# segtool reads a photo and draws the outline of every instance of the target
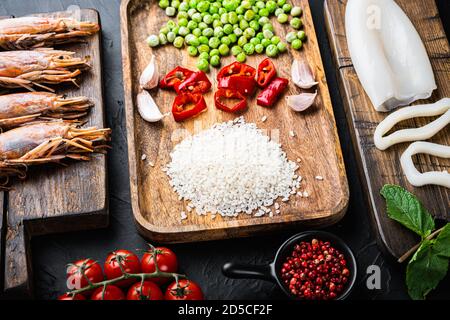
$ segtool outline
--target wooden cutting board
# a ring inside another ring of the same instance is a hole
[[[245,215],[233,219],[217,217],[213,220],[208,216],[199,216],[193,212],[185,221],[180,221],[180,213],[186,210],[187,203],[179,200],[162,169],[170,160],[169,154],[183,136],[209,128],[216,123],[234,119],[236,115],[228,114],[216,109],[213,102],[213,94],[216,89],[215,81],[217,69],[212,69],[208,75],[213,84],[213,90],[205,96],[209,109],[196,119],[177,124],[170,115],[158,124],[147,123],[140,117],[135,106],[136,97],[139,92],[139,76],[150,60],[150,55],[154,54],[162,75],[179,65],[195,70],[196,58],[189,57],[186,50],[179,50],[169,45],[151,50],[144,41],[150,34],[157,33],[168,18],[155,1],[141,0],[124,0],[121,7],[122,45],[130,173],[131,196],[134,216],[139,230],[145,237],[161,242],[189,242],[249,236],[290,227],[312,226],[323,227],[338,222],[346,212],[349,196],[347,180],[331,102],[308,0],[296,0],[292,2],[304,9],[303,19],[308,40],[302,51],[291,50],[274,60],[280,76],[290,78],[290,68],[294,58],[306,61],[316,70],[319,94],[314,108],[302,114],[293,112],[286,104],[284,98],[272,109],[257,107],[254,98],[249,103],[249,109],[243,115],[247,122],[254,122],[261,128],[278,135],[281,143],[289,158],[294,161],[298,158],[302,159],[300,173],[305,179],[303,191],[310,193],[310,198],[293,197],[287,205],[283,205],[281,214],[270,217],[257,218]],[[155,89],[151,93],[163,113],[170,112],[175,93]],[[283,39],[289,28],[275,22],[276,33]],[[256,55],[248,58],[247,63],[255,67],[266,56]],[[291,82],[287,95],[299,94],[300,90]],[[234,57],[222,58],[222,66],[233,63]],[[317,174],[325,177],[324,181],[316,181]],[[289,130],[297,133],[295,138],[290,137]],[[266,122],[260,121],[264,115],[268,116]],[[142,160],[144,154],[147,160]]]
[[[407,143],[394,146],[386,151],[379,151],[374,145],[373,136],[376,126],[385,118],[386,114],[376,112],[359,81],[353,66],[348,49],[345,33],[345,9],[347,1],[325,0],[325,19],[327,24],[328,34],[339,75],[341,93],[343,97],[354,146],[358,161],[358,167],[370,207],[372,219],[380,242],[387,252],[398,258],[419,241],[412,233],[387,217],[384,199],[378,194],[384,184],[397,184],[406,188],[417,196],[436,218],[450,221],[450,190],[445,188],[436,186],[429,186],[417,188],[409,184],[402,171],[399,160],[403,151],[410,145]],[[424,42],[433,66],[438,88],[429,100],[415,103],[431,103],[450,96],[450,47],[440,19],[435,0],[396,0],[411,20]],[[441,159],[420,154],[415,160],[415,164],[421,172],[450,170],[450,159]],[[429,141],[446,145],[450,145],[450,131],[447,127]],[[410,120],[400,124],[397,128],[418,127],[430,122],[430,118]]]
[[[29,249],[29,241],[32,236],[106,227],[108,223],[106,159],[104,155],[95,155],[90,162],[71,163],[66,167],[53,165],[30,168],[26,181],[14,181],[12,190],[5,193],[3,206],[3,197],[0,198],[0,208],[6,210],[3,214],[3,233],[1,240],[5,240],[4,255],[0,260],[4,268],[4,290],[10,296],[32,296],[31,265],[31,253]],[[77,56],[91,56],[92,70],[81,75],[79,79],[80,88],[72,86],[56,87],[57,93],[73,96],[86,96],[94,100],[95,105],[87,118],[87,126],[105,127],[102,88],[101,45],[100,34],[90,37],[86,42],[61,46],[57,48],[76,52]],[[98,11],[87,9],[81,11],[81,20],[99,22]],[[36,15],[47,17],[61,17],[68,16],[68,12],[57,12]]]

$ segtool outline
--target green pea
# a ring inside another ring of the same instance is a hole
[[[208,14],[207,13],[204,17],[203,15],[203,22],[209,25],[210,24],[213,22],[213,18],[212,15]]]
[[[188,13],[186,12],[178,12],[177,16],[178,22],[181,19],[188,19],[189,17]],[[179,25],[179,22],[178,23]]]
[[[301,40],[299,39],[294,39],[296,40],[292,41],[291,45],[293,49],[298,50],[300,50],[301,49],[303,44]]]
[[[301,16],[303,11],[302,10],[300,7],[296,6],[294,6],[291,10],[290,14],[294,17],[296,17]]]
[[[228,17],[228,13],[225,13],[221,15],[220,20],[222,23],[222,24],[226,24],[229,23]]]
[[[158,37],[159,37],[159,42],[162,46],[163,45],[167,44],[168,40],[167,42],[167,38],[165,34],[161,33],[160,33]]]
[[[192,17],[196,12],[197,14],[197,10],[194,8],[192,8],[187,11],[188,15],[188,16],[192,18]]]
[[[268,30],[264,30],[263,33],[264,37],[267,39],[271,39],[274,35],[272,31]]]
[[[231,41],[228,36],[225,36],[220,39],[222,44],[230,45],[231,43]]]
[[[281,40],[280,39],[278,36],[273,36],[271,39],[271,43],[275,45],[278,45],[276,44],[280,43]]]
[[[188,22],[187,27],[188,29],[192,31],[193,30],[198,27],[198,23],[192,20]]]
[[[246,61],[246,54],[243,52],[239,53],[236,57],[236,59],[237,61],[242,63]]]
[[[242,48],[239,46],[233,46],[231,49],[231,53],[233,56],[237,56],[238,54],[242,52]]]
[[[175,8],[176,9],[178,9],[180,4],[180,1],[176,0],[174,0],[171,2],[171,6]]]
[[[306,35],[305,31],[302,30],[298,32],[297,35],[298,39],[302,41],[303,43],[306,39]]]
[[[241,3],[241,6],[246,9],[250,9],[252,6],[252,2],[247,0],[243,0]]]
[[[208,72],[209,70],[209,64],[208,60],[204,59],[198,59],[197,64],[197,68],[201,71]]]
[[[151,47],[155,47],[159,45],[160,43],[159,37],[156,35],[150,35],[147,39],[146,41],[149,46]]]
[[[294,18],[292,18],[290,22],[291,27],[293,27],[295,29],[300,29],[302,27],[303,23],[301,19],[296,17]]]
[[[228,46],[229,45],[223,44],[221,44],[218,49],[220,53],[220,55],[225,56],[227,56],[229,54],[230,50]]]
[[[212,37],[214,33],[214,30],[211,28],[207,28],[202,31],[202,35],[208,37]]]
[[[266,7],[269,11],[271,13],[275,13],[273,12],[277,9],[277,5],[275,1],[271,0],[270,0],[266,2]]]
[[[209,53],[210,57],[215,56],[220,54],[219,50],[217,49],[212,49]]]
[[[216,49],[214,48],[218,48],[221,42],[220,42],[219,38],[215,37],[211,37],[209,40],[209,45],[210,47]]]
[[[199,53],[198,52],[197,48],[193,46],[189,46],[187,49],[189,55],[191,56],[195,56]]]
[[[209,60],[210,56],[208,53],[209,52],[203,52],[199,54],[199,59],[202,59]]]
[[[184,44],[184,38],[180,36],[178,36],[174,39],[173,44],[176,48],[182,48]]]
[[[260,24],[257,22],[259,21],[253,20],[249,23],[250,28],[252,28],[255,32],[259,30],[260,28]]]
[[[192,34],[188,34],[185,38],[185,42],[189,45],[191,45],[191,43],[194,39],[194,37],[197,41],[198,39]]]
[[[180,5],[178,9],[179,12],[187,12],[189,9],[189,4],[187,2],[183,2],[181,3],[180,4]]]
[[[247,56],[248,55],[252,55],[254,52],[254,45],[250,43],[248,43],[243,46],[243,49]]]
[[[175,16],[176,12],[176,9],[172,7],[167,7],[165,10],[166,15],[169,16]]]
[[[167,9],[165,8],[169,7],[169,1],[167,0],[160,0],[159,3],[159,7],[163,9]]]
[[[292,43],[292,40],[293,42],[296,38],[297,40],[297,33],[295,32],[289,32],[289,34],[288,32],[286,36],[286,40],[288,43]]]
[[[222,27],[217,27],[215,28],[214,29],[214,36],[220,38],[221,36],[222,38],[224,34],[223,29]]]
[[[190,32],[190,31],[187,27],[181,26],[179,29],[178,35],[179,33],[179,35],[184,37],[185,36],[189,34]]]
[[[264,35],[263,32],[258,32],[260,33],[257,33],[256,37],[261,40],[264,39]]]
[[[259,54],[263,52],[265,48],[264,47],[262,44],[256,44],[255,47],[255,52],[257,52]]]
[[[284,13],[283,13],[279,15],[278,15],[277,19],[279,23],[283,24],[287,22],[288,20],[288,15]]]
[[[174,21],[170,20],[166,23],[166,26],[170,31],[174,29],[173,28],[177,27],[176,26],[176,23]]]
[[[260,26],[264,26],[266,24],[270,23],[270,21],[268,17],[263,17],[265,16],[261,17],[260,18],[258,21],[258,22]]]
[[[264,17],[268,17],[270,14],[269,10],[266,8],[262,8],[264,9],[260,9],[258,13],[259,13],[259,15]]]
[[[202,34],[202,30],[199,28],[197,28],[193,30],[192,33],[194,35],[197,37],[200,37]]]
[[[237,35],[233,33],[229,35],[228,36],[228,37],[231,43],[233,43],[237,42]]]
[[[210,49],[208,45],[204,44],[201,44],[201,45],[197,47],[198,52],[201,53],[205,52],[209,53]]]
[[[221,62],[220,64],[220,56],[216,55],[210,58],[210,62],[211,66],[216,67],[220,66]]]
[[[281,8],[277,8],[279,9],[276,9],[274,14],[278,17],[279,15],[284,13],[284,10]]]
[[[238,21],[238,16],[236,12],[229,12],[228,15],[228,21],[230,24],[234,24],[238,23],[239,19]]]
[[[271,45],[271,41],[272,40],[268,39],[265,38],[261,40],[261,44],[266,48],[270,45]]]
[[[250,28],[248,28],[244,30],[244,34],[243,35],[248,39],[249,39],[255,36],[256,33],[254,29]]]
[[[176,37],[176,34],[174,32],[170,31],[169,33],[168,31],[167,38],[168,42],[173,43]]]
[[[208,28],[208,24],[204,23],[205,22],[201,22],[199,23],[198,24],[198,28],[200,28],[200,30],[204,30],[204,29]]]
[[[163,27],[160,29],[160,33],[167,35],[169,31],[170,31],[168,27]]]
[[[265,8],[265,3],[262,1],[257,1],[255,4],[255,5],[258,9],[262,9]]]
[[[240,36],[244,33],[243,32],[240,28],[235,28],[234,31],[233,31],[236,36]]]
[[[262,31],[263,29],[263,31],[268,30],[272,32],[274,32],[274,28],[272,24],[270,23],[263,25]]]
[[[172,31],[173,32],[177,35],[179,34],[179,29],[181,28],[177,26],[173,28]]]
[[[238,45],[242,47],[243,46],[247,43],[247,38],[245,36],[241,36],[238,40]]]
[[[220,7],[219,7],[217,3],[212,3],[210,4],[209,13],[212,14],[218,13]]]
[[[190,8],[196,8],[198,3],[198,0],[189,0],[189,4]]]
[[[234,0],[223,0],[222,4],[224,8],[228,11],[235,11],[238,6],[240,1]]]
[[[220,19],[220,15],[217,13],[212,15],[213,19],[213,22],[215,20],[219,20]]]
[[[203,16],[198,12],[197,12],[193,14],[191,18],[194,21],[198,23],[202,22],[203,18]]]
[[[277,4],[280,8],[281,7],[285,4],[286,4],[286,0],[277,0]]]
[[[236,14],[240,15],[244,13],[245,12],[245,8],[241,6],[237,7],[235,11],[236,13]]]
[[[213,28],[220,27],[224,26],[223,25],[221,21],[219,20],[214,20],[213,23]]]
[[[207,1],[200,1],[197,5],[197,7],[196,7],[199,12],[205,12],[209,10],[210,3]]]
[[[255,16],[255,12],[251,10],[246,10],[248,11],[245,11],[244,15],[244,19],[247,21],[249,21],[253,20],[254,16]]]
[[[266,51],[266,55],[269,57],[276,57],[278,53],[278,49],[276,45],[272,44],[271,43],[268,47],[267,45]]]
[[[292,6],[289,4],[287,3],[283,5],[282,8],[285,13],[290,13],[292,9]]]
[[[198,37],[198,41],[199,39],[200,44],[207,45],[209,41],[209,39],[205,36],[202,35]]]
[[[250,43],[254,45],[254,46],[261,43],[261,40],[259,38],[253,37],[255,38],[250,39]]]
[[[232,33],[233,33],[233,28],[231,24],[226,24],[225,26],[224,24],[223,31],[224,33],[228,35]]]
[[[239,27],[244,30],[249,27],[249,25],[247,21],[245,20],[241,20],[239,23]]]
[[[277,45],[277,47],[278,51],[282,53],[287,51],[287,45],[285,43],[281,42],[280,41]]]

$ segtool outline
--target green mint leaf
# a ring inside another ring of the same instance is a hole
[[[415,300],[423,300],[429,292],[436,288],[439,283],[447,274],[449,263],[449,259],[444,254],[448,249],[441,251],[443,242],[437,246],[438,240],[424,240],[420,247],[410,261],[407,267],[406,274],[406,283],[408,288],[408,292],[411,298]],[[448,235],[447,235],[439,241],[449,241]]]
[[[381,191],[381,195],[386,199],[388,216],[392,219],[396,220],[407,228],[415,232],[423,238],[427,237],[435,228],[434,220],[432,216],[415,196],[400,186],[392,185],[385,185]]]
[[[450,258],[450,223],[448,223],[443,229],[438,236],[435,241],[434,249],[437,253],[438,254],[443,257]]]

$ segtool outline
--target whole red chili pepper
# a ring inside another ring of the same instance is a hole
[[[172,108],[172,111],[175,121],[180,122],[192,117],[196,116],[208,108],[207,107],[204,97],[200,94],[182,93],[175,98]]]
[[[163,89],[175,89],[177,85],[178,85],[183,82],[190,76],[194,73],[194,72],[188,69],[178,66],[167,74],[160,82],[159,86]]]
[[[246,109],[247,103],[245,96],[237,90],[227,89],[218,89],[215,94],[214,98],[216,107],[221,110],[227,112],[234,113]],[[231,106],[228,106],[222,101],[228,99],[238,99],[239,101],[235,104]]]
[[[229,89],[238,91],[244,95],[252,95],[254,92],[256,84],[255,82],[256,70],[252,67],[242,63],[236,61],[236,62],[222,68],[217,75],[218,87],[219,88]]]
[[[194,93],[204,93],[209,91],[212,85],[205,73],[203,71],[199,71],[191,74],[183,81],[175,86],[175,90],[179,93],[185,92]]]
[[[277,72],[273,63],[269,58],[266,58],[259,64],[258,69],[257,83],[259,87],[263,88],[267,87],[274,77],[276,77]]]
[[[272,106],[287,87],[289,82],[286,78],[276,78],[269,84],[267,88],[262,91],[258,96],[257,99],[257,103],[259,106],[268,107]]]

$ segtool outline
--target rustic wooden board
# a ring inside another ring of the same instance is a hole
[[[401,155],[409,144],[403,144],[395,146],[384,152],[376,149],[373,140],[373,136],[376,126],[385,118],[386,114],[376,112],[360,83],[352,64],[346,41],[344,20],[346,1],[325,0],[325,18],[332,50],[339,73],[340,87],[343,97],[354,146],[358,161],[359,169],[371,209],[372,217],[380,242],[387,252],[398,258],[418,241],[412,233],[387,217],[385,207],[385,202],[379,193],[382,186],[388,183],[401,185],[418,196],[435,217],[446,220],[450,220],[450,190],[442,187],[432,186],[417,188],[410,185],[403,174],[399,160]],[[425,44],[432,63],[438,87],[431,98],[424,103],[434,102],[450,95],[450,47],[440,19],[438,11],[434,0],[397,0],[397,2],[411,19]],[[416,165],[422,172],[433,170],[450,170],[450,160],[421,155],[416,158]],[[447,127],[430,141],[450,146],[450,131]],[[428,123],[431,119],[415,119],[401,124],[397,128],[418,127]]]
[[[4,289],[8,292],[13,292],[18,295],[31,294],[31,267],[28,246],[30,237],[40,235],[104,227],[108,224],[106,158],[102,155],[94,155],[91,162],[73,163],[66,167],[58,166],[51,166],[37,167],[30,170],[27,180],[15,182],[12,189],[8,194],[7,232],[6,237],[5,262],[5,278]],[[57,92],[71,96],[81,95],[93,98],[95,106],[87,119],[87,126],[105,127],[102,87],[101,50],[101,39],[99,34],[90,38],[84,43],[70,44],[59,48],[74,51],[81,56],[91,56],[92,71],[83,74],[80,78],[80,88],[70,87],[57,88]],[[81,11],[81,20],[99,22],[98,11],[87,9]],[[59,17],[67,15],[66,11],[54,13],[39,14],[40,16]]]
[[[254,98],[249,104],[249,110],[243,114],[247,122],[255,122],[260,128],[278,131],[280,141],[289,158],[293,160],[302,159],[300,173],[305,179],[306,190],[312,195],[305,200],[297,197],[284,206],[280,216],[258,218],[244,216],[234,219],[218,217],[214,220],[192,213],[187,220],[180,222],[180,212],[186,210],[186,203],[180,201],[170,186],[168,179],[161,169],[169,162],[169,153],[180,140],[183,132],[188,134],[211,127],[215,123],[229,120],[236,117],[217,110],[213,103],[213,93],[216,89],[215,79],[217,70],[213,70],[208,74],[213,83],[213,90],[205,96],[209,110],[196,119],[178,125],[171,117],[165,118],[162,124],[150,124],[143,121],[135,108],[135,98],[139,91],[138,78],[149,61],[152,50],[163,75],[180,64],[195,70],[196,58],[189,57],[186,51],[167,46],[153,50],[146,45],[145,40],[149,34],[157,33],[161,25],[168,19],[155,1],[141,0],[127,0],[122,3],[121,13],[122,33],[122,44],[129,155],[131,193],[134,216],[139,230],[143,235],[157,241],[166,242],[188,242],[248,236],[294,226],[327,226],[340,220],[346,212],[349,198],[348,185],[332,107],[308,0],[292,1],[304,9],[304,25],[309,38],[303,51],[286,54],[274,60],[280,76],[290,78],[290,68],[293,58],[307,60],[317,72],[320,94],[314,109],[303,114],[296,114],[286,106],[283,98],[273,110],[257,107]],[[151,93],[164,113],[170,111],[175,94],[167,91],[156,90]],[[259,55],[248,58],[247,63],[255,67],[265,56]],[[276,23],[277,33],[283,38],[288,30]],[[291,83],[287,95],[301,92]],[[233,62],[233,56],[222,60],[223,65]],[[315,175],[324,175],[325,181],[314,180]],[[291,129],[298,136],[292,139],[288,134]],[[269,119],[264,123],[260,120],[266,114]],[[147,157],[147,161],[140,160],[144,153]],[[155,163],[153,168],[149,162]]]

